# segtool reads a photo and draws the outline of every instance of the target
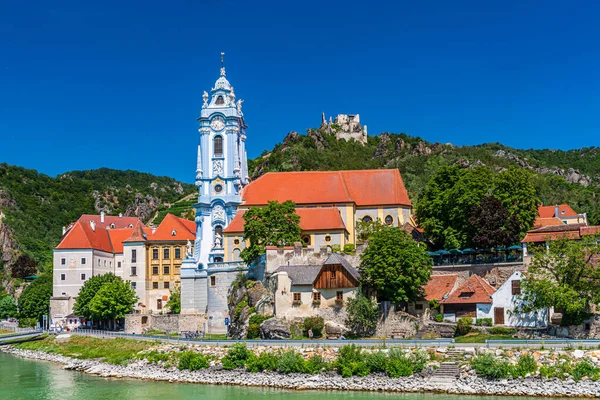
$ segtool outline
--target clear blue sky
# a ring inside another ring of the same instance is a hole
[[[202,92],[211,88],[218,75],[220,51],[225,51],[227,72],[239,98],[243,98],[248,131],[249,157],[254,157],[283,139],[287,132],[317,126],[323,111],[328,115],[359,112],[371,135],[386,131],[418,135],[430,141],[450,142],[458,145],[497,141],[520,148],[573,148],[600,145],[600,51],[600,1],[340,1],[150,1],[67,2],[3,1],[0,5],[0,160],[53,175],[70,170],[104,167],[145,171],[192,182],[198,136],[196,120],[202,104]]]

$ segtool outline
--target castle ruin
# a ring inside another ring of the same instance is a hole
[[[328,123],[324,113],[322,113],[322,117],[321,128],[328,128],[329,132],[335,135],[338,140],[343,139],[347,141],[353,139],[359,142],[363,145],[367,143],[367,126],[361,127],[359,114],[340,114],[332,121],[331,116]]]

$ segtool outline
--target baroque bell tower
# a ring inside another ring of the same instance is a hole
[[[245,144],[247,127],[244,121],[242,110],[243,100],[237,99],[233,87],[227,79],[222,52],[220,74],[209,94],[204,90],[202,110],[199,119],[199,139],[195,184],[198,189],[198,203],[194,206],[196,210],[196,236],[193,253],[198,269],[207,269],[214,263],[222,263],[224,259],[224,250],[223,231],[232,219],[241,201],[240,191],[249,181]]]

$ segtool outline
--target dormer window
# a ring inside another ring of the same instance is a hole
[[[224,105],[224,100],[223,96],[218,96],[215,102],[216,105]]]
[[[175,229],[173,229],[171,233],[172,236],[176,236],[177,233]]]
[[[473,296],[474,292],[461,292],[459,296],[459,298],[469,298]]]
[[[133,228],[133,224],[129,224],[128,228],[129,226],[129,228]]]
[[[111,223],[110,226],[111,229],[114,229],[115,228],[115,224],[113,223]]]

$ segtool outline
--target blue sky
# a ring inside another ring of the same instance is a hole
[[[71,170],[105,167],[143,171],[193,181],[202,90],[209,90],[218,76],[220,51],[225,51],[227,72],[239,98],[244,98],[244,114],[249,127],[247,145],[251,158],[281,141],[289,130],[304,131],[319,124],[321,114],[358,113],[372,135],[383,131],[403,132],[430,140],[461,145],[496,141],[519,148],[574,148],[600,145],[600,53],[597,46],[600,40],[599,1],[342,1],[147,1],[64,2],[0,2],[0,161],[20,165],[52,175]]]

